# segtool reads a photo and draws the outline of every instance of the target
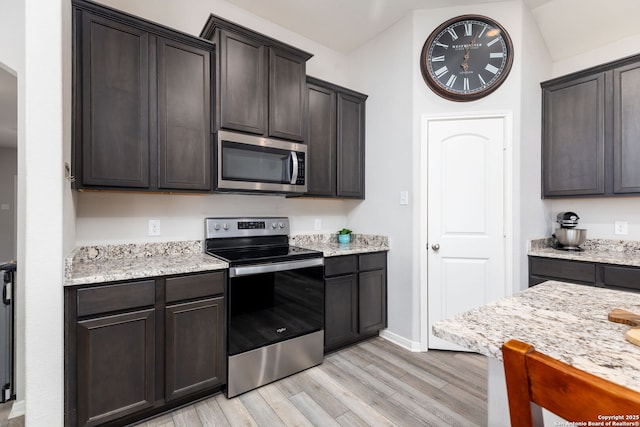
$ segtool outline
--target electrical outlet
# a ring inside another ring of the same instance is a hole
[[[627,235],[628,233],[628,222],[626,221],[615,221],[614,226],[614,233],[617,235]]]
[[[148,235],[151,236],[158,236],[161,234],[160,227],[160,220],[149,220],[148,223]]]
[[[315,218],[314,221],[314,230],[316,230],[318,231],[322,229],[322,220],[319,218]]]

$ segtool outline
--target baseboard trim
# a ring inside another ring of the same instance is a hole
[[[22,416],[26,415],[25,414],[25,403],[24,399],[19,401],[15,401],[12,405],[12,409],[11,410],[8,418],[10,419]]]
[[[383,338],[412,352],[421,352],[420,343],[418,342],[409,340],[397,334],[392,332],[387,329],[383,329],[385,330],[380,331],[379,335]]]

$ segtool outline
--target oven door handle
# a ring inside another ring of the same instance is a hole
[[[229,270],[229,278],[258,274],[291,270],[310,267],[320,266],[324,265],[324,258],[312,258],[298,261],[289,261],[269,264],[265,264],[250,266],[231,267]]]

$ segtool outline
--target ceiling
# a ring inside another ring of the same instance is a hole
[[[232,4],[337,51],[347,53],[355,49],[388,28],[412,10],[460,6],[494,2],[493,0],[226,0]],[[552,60],[557,61],[590,51],[624,38],[640,34],[640,27],[637,23],[637,18],[640,14],[640,0],[524,0],[526,6],[530,8],[545,41]],[[0,67],[0,147],[15,147],[17,141],[16,122],[16,78]]]
[[[228,0],[228,2],[333,49],[345,53],[349,52],[388,28],[412,10],[460,6],[495,2],[495,0],[309,0]],[[589,51],[626,37],[640,34],[637,18],[640,14],[640,0],[524,0],[526,6],[530,8],[548,48],[551,58],[556,61]]]

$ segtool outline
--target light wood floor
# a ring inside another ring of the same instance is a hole
[[[487,358],[476,354],[438,351],[412,353],[381,338],[375,338],[326,356],[323,364],[231,399],[227,399],[221,394],[140,424],[139,427],[260,426],[455,426],[485,426],[487,422]]]
[[[8,401],[10,402],[0,404],[0,427],[24,427],[25,423],[24,420],[24,416],[17,417],[10,419],[8,418],[10,414],[14,401]]]

